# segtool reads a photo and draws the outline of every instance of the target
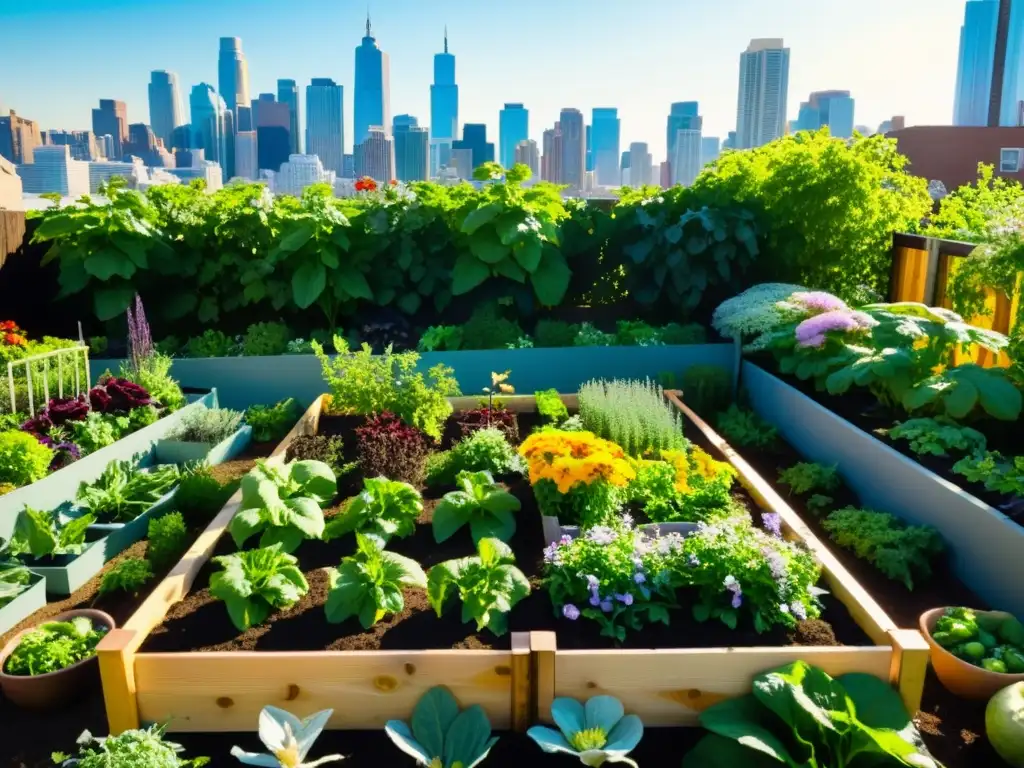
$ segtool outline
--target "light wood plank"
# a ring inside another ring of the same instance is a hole
[[[892,678],[897,687],[904,705],[912,716],[920,709],[925,679],[930,657],[930,648],[919,630],[891,630],[892,647],[894,648]]]
[[[408,719],[420,697],[432,686],[444,685],[450,688],[463,706],[480,704],[497,730],[511,727],[513,655],[506,651],[443,650],[439,651],[409,651],[166,653],[136,655],[135,678],[140,718],[147,722],[170,722],[169,731],[254,731],[260,709],[267,704],[276,705],[303,717],[325,708],[335,709],[328,727],[335,729],[379,729],[390,719]]]
[[[511,695],[511,722],[513,731],[523,733],[530,727],[534,718],[533,707],[534,701],[531,662],[530,632],[512,633],[511,640],[511,670],[512,674]]]
[[[890,641],[889,631],[897,628],[894,622],[809,528],[799,516],[749,464],[717,433],[681,400],[677,391],[670,391],[665,393],[670,402],[682,411],[737,470],[741,482],[760,507],[779,514],[786,537],[802,541],[821,563],[825,580],[833,594],[846,606],[857,623],[877,645],[888,645]]]
[[[889,647],[785,647],[781,648],[759,648],[663,650],[561,651],[555,657],[555,696],[584,700],[599,694],[613,695],[621,700],[627,713],[638,714],[646,726],[697,726],[700,712],[713,704],[749,693],[755,676],[798,660],[820,667],[832,677],[851,672],[863,672],[888,681],[892,654]]]
[[[536,631],[530,633],[530,643],[533,656],[535,697],[537,710],[536,717],[541,722],[551,724],[551,706],[555,695],[556,679],[555,674],[557,647],[556,633],[548,631]]]
[[[110,735],[116,735],[124,731],[139,728],[139,722],[134,671],[135,649],[138,647],[136,633],[126,629],[113,629],[105,636],[97,647],[97,653]]]

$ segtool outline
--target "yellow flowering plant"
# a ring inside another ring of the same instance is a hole
[[[636,459],[632,462],[636,475],[627,492],[627,499],[639,505],[651,522],[699,522],[730,516],[734,510],[729,491],[736,476],[736,470],[727,462],[717,461],[700,448],[692,445],[686,450],[663,451],[661,460]]]

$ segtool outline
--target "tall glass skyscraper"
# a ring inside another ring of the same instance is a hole
[[[370,126],[381,126],[386,132],[390,129],[389,57],[378,46],[371,32],[370,19],[367,15],[366,26],[366,34],[355,52],[354,99],[354,144],[360,144],[369,137]]]
[[[784,47],[784,39],[753,39],[740,59],[736,139],[736,149],[744,149],[762,146],[784,134],[786,127],[790,49]]]
[[[591,151],[597,184],[601,186],[618,186],[621,182],[620,165],[620,121],[617,115],[617,108],[594,108],[592,112],[591,135]]]
[[[229,108],[234,112],[238,106],[248,106],[250,102],[247,61],[242,50],[242,42],[240,38],[234,37],[221,37],[220,44],[218,66],[218,79],[219,93]]]
[[[253,119],[257,136],[257,149],[259,169],[277,172],[282,164],[288,161],[291,143],[290,139],[291,121],[288,105],[277,101],[273,93],[262,93],[257,100],[252,101]]]
[[[233,125],[233,120],[228,120],[226,115],[233,115],[225,104],[224,100],[210,84],[201,83],[193,86],[190,95],[190,106],[192,133],[192,148],[203,149],[205,159],[221,164],[223,171],[227,155],[227,145],[229,137],[233,148],[234,141],[233,132],[229,132]],[[231,178],[225,169],[224,178]]]
[[[499,161],[503,168],[510,169],[514,163],[516,145],[528,138],[529,130],[529,112],[522,103],[506,103],[500,113],[499,132]]]
[[[795,130],[815,130],[828,125],[832,136],[840,138],[852,138],[854,126],[855,101],[851,96],[849,91],[836,90],[815,92],[811,93],[808,101],[801,104]]]
[[[1000,0],[967,0],[965,11],[964,23],[961,29],[953,123],[958,126],[984,126],[988,124]]]
[[[340,179],[344,174],[343,86],[337,84],[330,78],[314,78],[306,89],[306,111],[307,115],[306,140],[307,153],[319,157],[325,169],[334,171]]]
[[[150,124],[155,135],[162,140],[167,149],[173,149],[173,130],[183,123],[180,97],[177,78],[173,72],[160,70],[151,72],[151,81],[148,87]]]
[[[287,104],[290,116],[290,154],[302,154],[302,143],[299,130],[300,120],[299,91],[295,79],[278,79],[277,83],[278,91],[277,98],[279,102]]]
[[[1014,0],[1010,9],[1006,46],[1005,65],[1003,75],[1000,126],[1017,126],[1024,125],[1024,0]]]
[[[459,94],[456,82],[455,56],[449,52],[448,45],[447,30],[445,30],[443,53],[434,54],[434,81],[430,88],[431,102],[431,116],[430,135],[431,151],[431,173],[435,175],[440,166],[449,164],[449,155],[452,142],[458,137],[458,114]]]
[[[128,138],[127,109],[125,102],[117,100],[105,99],[100,99],[98,108],[92,109],[92,123],[93,133],[99,136],[108,135],[112,136],[112,154],[107,155],[108,159],[120,161],[123,154],[123,147]]]
[[[586,155],[585,124],[582,112],[574,108],[563,108],[560,113],[559,123],[562,136],[562,177],[560,181],[577,190],[582,190],[586,165]]]
[[[471,150],[472,156],[472,169],[476,169],[484,162],[490,162],[494,160],[494,144],[487,141],[486,124],[474,124],[468,123],[463,126],[463,139],[452,143],[452,150],[463,149]]]
[[[702,130],[702,121],[699,115],[699,102],[672,102],[667,120],[666,142],[668,162],[673,162],[675,157],[677,136],[679,130]]]
[[[429,133],[427,129],[419,127],[417,118],[410,115],[398,115],[394,117],[392,130],[394,143],[395,163],[395,177],[400,181],[423,181],[429,179]]]

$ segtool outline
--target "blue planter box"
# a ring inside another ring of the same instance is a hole
[[[205,460],[212,466],[229,461],[241,454],[249,445],[252,438],[252,428],[244,425],[232,435],[214,446],[209,444],[166,439],[158,440],[155,447],[155,461],[160,464],[184,464],[190,462]]]
[[[29,587],[6,605],[0,608],[0,635],[3,635],[24,619],[45,606],[46,602],[45,579],[37,573],[31,572]]]
[[[907,457],[755,365],[745,361],[742,370],[743,387],[755,412],[778,428],[781,435],[807,460],[827,465],[836,464],[844,480],[859,497],[865,507],[899,516],[910,523],[932,525],[943,535],[956,576],[993,607],[1024,617],[1024,529],[1000,512]]]
[[[217,407],[218,400],[216,391],[211,391],[185,407],[134,433],[36,482],[13,491],[0,497],[0,538],[10,539],[19,513],[26,506],[47,510],[52,509],[73,498],[80,483],[95,481],[111,461],[128,459],[139,453],[149,453],[157,440],[170,432],[187,412],[194,409]]]

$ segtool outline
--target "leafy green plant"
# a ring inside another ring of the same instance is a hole
[[[491,726],[486,714],[479,705],[474,705],[460,712],[458,701],[448,689],[442,686],[435,686],[424,693],[417,703],[409,723],[393,720],[387,722],[385,732],[394,744],[404,753],[426,768],[474,768],[483,762],[498,739],[491,736]]]
[[[1024,497],[1024,455],[1005,459],[1000,452],[990,451],[984,453],[966,457],[958,461],[953,467],[954,472],[963,476],[970,482],[981,483],[990,491]]]
[[[326,618],[331,623],[339,623],[356,616],[364,629],[369,629],[387,614],[399,614],[404,608],[403,588],[427,589],[427,578],[421,566],[412,559],[384,550],[382,541],[356,533],[356,553],[341,560],[340,568],[328,570],[330,587],[325,605]]]
[[[146,729],[127,730],[115,736],[103,737],[94,737],[86,730],[78,739],[78,753],[74,758],[61,753],[53,753],[53,760],[64,768],[201,768],[209,763],[209,758],[204,757],[185,759],[181,755],[184,749],[181,745],[163,739],[166,726],[154,725]]]
[[[910,449],[916,454],[926,454],[938,456],[947,456],[951,453],[969,454],[973,455],[985,452],[987,444],[985,435],[974,429],[960,425],[950,419],[944,417],[911,419],[898,423],[883,434],[894,440],[908,440]]]
[[[30,433],[19,431],[0,432],[0,482],[7,482],[19,487],[39,480],[47,475],[54,452],[49,448],[43,445]]]
[[[265,621],[274,610],[283,610],[289,608],[308,592],[309,587],[305,577],[299,568],[295,557],[282,551],[280,542],[266,547],[213,558],[213,562],[223,569],[210,577],[210,592],[213,597],[224,601],[233,624],[242,632]]]
[[[447,325],[430,326],[425,330],[418,343],[417,349],[421,352],[450,351],[456,351],[462,347],[463,337],[463,330],[461,326]]]
[[[230,409],[214,408],[201,408],[184,414],[176,428],[169,434],[167,439],[216,445],[234,434],[240,428],[244,414]]]
[[[321,507],[332,499],[338,490],[334,473],[326,464],[316,461],[298,461],[279,467],[258,459],[256,465],[241,481],[242,496],[239,510],[229,523],[229,530],[236,545],[240,547],[256,533],[261,533],[259,545],[262,549],[279,543],[283,553],[294,552],[304,539],[320,539],[324,532],[325,522]]]
[[[373,536],[385,542],[392,537],[405,538],[415,533],[415,523],[423,511],[422,499],[418,491],[410,484],[381,477],[364,479],[364,490],[351,500],[343,512],[333,518],[327,525],[324,535],[324,539],[331,540],[352,532],[357,532]]]
[[[847,507],[833,512],[822,522],[822,526],[839,546],[849,549],[858,557],[872,564],[887,577],[905,584],[908,590],[913,590],[914,582],[929,579],[932,573],[932,562],[946,549],[941,535],[932,526],[909,526],[891,514]]]
[[[6,661],[4,670],[6,674],[20,676],[31,676],[44,674],[64,669],[94,655],[96,647],[106,633],[106,628],[94,627],[89,618],[80,616],[65,622],[46,622],[25,634]]]
[[[83,455],[92,453],[115,442],[130,429],[130,422],[129,417],[104,414],[91,410],[83,421],[68,421],[65,426],[69,429],[71,441],[80,446]],[[151,409],[134,409],[138,410],[153,410]]]
[[[616,324],[616,344],[620,346],[660,346],[664,344],[661,340],[660,331],[642,320],[618,320]]]
[[[542,319],[537,322],[534,332],[535,343],[537,347],[551,348],[570,347],[575,346],[575,341],[580,329],[579,324],[570,324],[562,321],[547,319]]]
[[[289,332],[286,324],[274,322],[259,322],[249,326],[243,338],[241,352],[245,356],[274,356],[286,354],[289,337]]]
[[[176,465],[162,465],[151,468],[141,468],[142,455],[138,454],[130,460],[115,460],[109,463],[99,478],[90,483],[81,483],[76,494],[76,500],[78,507],[94,515],[98,522],[129,522],[148,510],[172,489],[180,479],[180,471]]]
[[[643,725],[638,715],[625,715],[622,703],[611,695],[593,696],[584,704],[574,699],[560,697],[554,699],[551,705],[552,718],[559,727],[559,731],[543,726],[534,726],[526,733],[546,753],[561,753],[575,756],[585,765],[602,765],[606,763],[621,763],[637,768],[637,763],[628,757],[629,752],[636,747],[643,735]]]
[[[141,386],[149,393],[153,401],[158,403],[169,411],[178,410],[186,404],[186,399],[179,384],[173,378],[170,373],[173,363],[173,359],[167,355],[154,351],[144,359],[137,370],[124,365],[121,371],[121,377]]]
[[[141,558],[127,558],[109,570],[103,575],[98,591],[100,595],[121,591],[135,595],[154,577],[153,568],[149,561]]]
[[[521,509],[521,502],[493,480],[493,476],[488,471],[470,472],[462,471],[455,480],[460,489],[446,494],[434,510],[432,525],[435,542],[441,543],[450,538],[461,528],[468,524],[475,544],[485,537],[493,537],[507,543],[516,531],[515,513]]]
[[[727,408],[732,400],[732,379],[728,371],[719,366],[707,365],[695,365],[684,371],[681,378],[682,398],[685,403],[701,415],[709,418]]]
[[[107,353],[109,345],[107,336],[96,336],[88,338],[88,345],[90,349],[90,354],[94,356],[101,356]]]
[[[198,466],[188,468],[182,472],[182,477],[174,497],[174,506],[190,525],[198,526],[206,522],[222,509],[237,487],[237,482],[224,484],[217,480],[208,465],[202,464]]]
[[[32,576],[27,568],[15,557],[8,553],[8,543],[0,538],[0,609],[8,604],[21,594],[27,589],[32,580]]]
[[[718,415],[716,423],[717,428],[730,444],[740,447],[746,447],[764,450],[769,450],[775,446],[778,436],[777,429],[760,418],[752,411],[733,404]]]
[[[780,472],[779,477],[779,483],[789,486],[791,493],[802,495],[815,491],[829,491],[836,490],[840,484],[840,479],[837,472],[837,465],[827,466],[815,463],[800,462]]]
[[[395,353],[389,347],[380,355],[373,355],[370,347],[364,344],[361,350],[350,353],[346,340],[335,336],[335,346],[338,353],[333,360],[325,354],[320,344],[314,343],[313,348],[322,365],[324,377],[331,394],[330,409],[333,413],[366,415],[392,412],[407,424],[418,428],[435,439],[440,439],[444,424],[452,409],[446,398],[460,394],[452,369],[443,365],[434,365],[425,375],[415,370],[420,356],[415,352]]]
[[[537,411],[546,422],[551,423],[556,423],[568,418],[569,413],[558,392],[554,389],[535,392],[535,396]]]
[[[79,555],[84,549],[87,528],[96,520],[90,513],[67,521],[63,521],[58,510],[42,511],[26,506],[18,515],[10,545],[11,555],[27,555],[36,559],[66,555]]]
[[[616,443],[631,456],[681,449],[685,444],[681,415],[666,402],[661,388],[649,380],[641,381],[613,380],[593,380],[582,385],[579,391],[579,413],[585,429],[598,436]]]
[[[287,398],[271,406],[263,405],[252,405],[245,412],[245,423],[252,427],[254,442],[266,442],[277,441],[284,438],[301,415],[301,410],[294,398]]]
[[[201,336],[190,338],[186,344],[185,349],[186,356],[190,358],[214,358],[231,356],[234,344],[231,339],[221,331],[213,329],[207,329]]]
[[[676,323],[669,323],[659,330],[659,337],[664,345],[679,345],[702,344],[707,343],[707,332],[702,325],[695,323],[690,323],[683,325]]]
[[[330,466],[338,477],[353,468],[344,461],[344,450],[343,439],[339,436],[317,435],[305,435],[297,437],[290,442],[286,454],[286,461],[301,460],[313,460],[320,461]]]
[[[496,538],[482,538],[477,543],[477,556],[444,561],[429,571],[427,592],[430,605],[440,618],[449,597],[457,594],[462,606],[462,620],[465,623],[475,619],[477,632],[486,628],[499,637],[508,631],[507,613],[531,591],[529,581],[515,565],[515,559],[510,547]]]
[[[486,303],[477,307],[462,328],[462,349],[500,349],[514,344],[525,334],[519,323],[506,318],[501,314],[501,310],[495,303]]]
[[[615,334],[603,332],[588,322],[585,322],[580,325],[576,338],[574,340],[574,346],[614,346],[617,342]]]
[[[475,431],[455,444],[451,450],[433,455],[428,458],[426,483],[429,487],[454,483],[457,475],[461,472],[475,472],[486,471],[496,476],[524,472],[524,464],[501,430],[496,428],[486,428]]]
[[[829,511],[834,503],[834,498],[830,496],[822,494],[813,494],[806,500],[806,508],[817,517]]]
[[[189,538],[182,513],[174,511],[149,521],[147,534],[148,542],[147,557],[157,569],[165,568],[178,559],[188,546]]]
[[[886,682],[865,673],[850,673],[833,679],[823,671],[801,660],[755,677],[751,694],[715,704],[700,713],[700,723],[711,732],[684,758],[684,768],[731,768],[735,766],[780,764],[813,768],[847,765],[942,767],[930,757],[897,692]]]

